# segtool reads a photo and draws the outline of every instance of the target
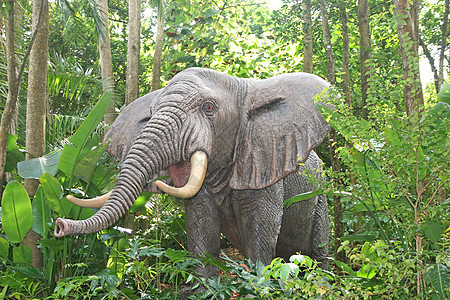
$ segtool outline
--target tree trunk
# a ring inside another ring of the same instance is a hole
[[[43,156],[45,152],[45,133],[47,106],[47,97],[46,93],[47,83],[48,43],[49,30],[48,7],[48,0],[34,0],[32,10],[32,24],[33,30],[38,30],[35,43],[31,51],[30,56],[28,81],[27,98],[26,129],[26,159]],[[24,185],[29,195],[33,197],[40,182],[34,179],[26,179]],[[40,22],[38,21],[41,5],[43,5],[43,11]],[[39,29],[36,28],[39,23]]]
[[[14,32],[19,34],[24,32],[24,24],[25,22],[24,17],[25,19],[24,14],[25,14],[23,6],[19,5],[15,5],[14,12]],[[10,133],[12,134],[16,134],[16,131],[18,123],[18,118],[19,104],[17,100],[13,109],[13,113],[10,128]],[[18,81],[19,86],[18,88],[18,92],[20,89],[20,81]]]
[[[421,106],[423,106],[423,93],[420,79],[419,60],[419,56],[416,50],[417,49],[414,31],[414,25],[411,19],[411,9],[407,0],[394,0],[395,10],[398,19],[397,23],[398,27],[398,33],[402,58],[405,84],[404,97],[404,101],[408,117],[412,118],[415,114],[419,112]]]
[[[0,123],[0,196],[2,193],[2,187],[4,176],[4,170],[6,161],[7,145],[8,137],[10,128],[13,121],[15,107],[17,106],[18,96],[19,96],[20,84],[31,49],[37,37],[39,24],[33,32],[30,39],[27,50],[24,56],[24,59],[18,71],[16,68],[15,43],[15,0],[10,0],[10,8],[7,21],[6,22],[6,53],[8,85],[8,94],[4,109]],[[44,7],[42,5],[39,14],[38,22],[40,22]]]
[[[17,76],[16,64],[15,47],[14,41],[15,37],[15,24],[14,20],[15,18],[14,1],[10,1],[10,6],[9,15],[6,21],[6,57],[7,67],[8,89],[7,99],[2,116],[0,124],[0,196],[2,193],[3,180],[4,174],[4,170],[6,162],[6,158],[8,137],[12,122],[15,108],[17,104],[20,83]]]
[[[27,101],[26,128],[26,159],[29,159],[42,156],[45,152],[45,125],[47,109],[47,94],[46,96],[47,80],[48,46],[49,29],[48,4],[48,0],[34,0],[32,4],[32,30],[37,32],[35,44],[31,51],[30,56],[28,80]],[[42,253],[37,247],[37,243],[41,237],[32,230],[27,233],[23,243],[32,249],[32,263],[33,267],[38,268],[42,267]],[[33,179],[25,179],[24,186],[31,198],[34,196],[40,181]]]
[[[447,31],[448,25],[449,5],[450,1],[449,0],[445,0],[445,7],[443,20],[442,31],[441,47],[440,51],[439,62],[439,78],[437,94],[439,92],[444,80],[444,63],[445,51],[447,43]]]
[[[409,2],[412,3],[411,12],[411,19],[413,26],[413,30],[414,40],[416,41],[415,46],[416,47],[415,51],[418,53],[419,48],[418,50],[419,45],[418,40],[419,42],[419,26],[420,10],[421,0],[413,0]]]
[[[341,244],[341,239],[344,234],[344,227],[342,221],[343,212],[343,208],[341,202],[341,198],[338,194],[333,196],[334,212],[334,228],[335,244],[334,255],[337,261],[345,262],[346,260],[345,251],[337,252]],[[341,188],[341,177],[340,179],[341,165],[336,151],[337,149],[337,134],[336,130],[332,128],[329,135],[329,148],[331,159],[332,169],[336,177],[333,178],[333,184],[335,189],[338,190]]]
[[[114,89],[114,84],[112,68],[112,60],[110,40],[109,26],[108,15],[108,0],[97,0],[99,11],[99,13],[103,29],[99,35],[98,39],[99,45],[99,51],[101,71],[104,92],[111,91]],[[114,101],[111,101],[110,107],[108,109],[105,115],[104,120],[105,123],[111,125],[115,119],[114,114],[115,112]]]
[[[358,0],[358,20],[360,40],[360,49],[361,71],[361,87],[362,109],[362,115],[365,120],[369,119],[368,118],[368,109],[367,105],[369,93],[369,83],[372,73],[371,60],[372,62],[371,43],[371,37],[369,19],[369,5],[368,0]]]
[[[336,82],[334,56],[332,50],[331,36],[329,26],[327,10],[327,0],[321,0],[320,5],[322,20],[322,24],[327,62],[327,80],[334,86]],[[343,236],[343,225],[341,220],[343,215],[343,211],[340,196],[333,196],[334,210],[334,223],[335,251],[334,255],[337,260],[341,261],[345,261],[345,253],[342,251],[338,253],[337,251],[341,244],[341,239]],[[332,169],[336,174],[340,173],[340,163],[339,158],[336,152],[337,146],[337,135],[335,130],[331,129],[329,141],[329,148],[331,159]],[[334,188],[339,189],[341,184],[339,175],[333,178]]]
[[[342,28],[343,46],[342,54],[343,56],[343,78],[342,87],[344,94],[345,102],[350,109],[352,106],[350,86],[350,73],[349,46],[348,25],[346,8],[346,4],[343,0],[340,3],[340,11]]]
[[[440,89],[440,83],[439,72],[435,64],[434,58],[429,50],[427,46],[420,36],[419,34],[419,42],[425,55],[427,58],[431,67],[432,72],[434,77],[434,82],[436,94],[439,93]]]
[[[139,79],[140,57],[140,42],[141,12],[141,0],[130,0],[129,5],[128,38],[127,68],[126,83],[126,87],[125,104],[127,105],[139,97]]]
[[[324,38],[325,48],[327,63],[327,78],[330,84],[334,85],[336,84],[335,67],[334,56],[332,50],[331,36],[328,22],[327,5],[326,0],[321,0],[320,4],[322,19],[322,25]]]
[[[304,32],[303,31],[304,38],[303,36],[304,51],[303,68],[303,72],[312,73],[313,67],[313,37],[312,30],[311,7],[311,0],[304,0],[303,2]]]
[[[342,88],[344,92],[344,100],[349,110],[353,112],[352,109],[352,103],[350,85],[350,58],[348,28],[348,22],[346,9],[347,1],[340,1],[339,6],[341,19],[342,29],[343,47],[342,51],[343,59],[343,80],[341,84]],[[357,213],[357,221],[354,226],[355,231],[362,227],[361,217],[361,213]],[[353,174],[349,174],[350,179],[350,183],[353,187],[356,183],[356,179]],[[347,141],[345,146],[350,149],[353,145]],[[338,254],[340,259],[345,259],[345,255],[343,252],[342,254]],[[342,206],[339,205],[334,208],[342,212]],[[342,229],[338,227],[337,231],[342,230],[343,235],[343,225],[341,221],[341,223]]]
[[[155,51],[154,55],[153,64],[152,90],[153,91],[160,89],[160,83],[161,69],[162,57],[164,30],[163,31],[164,21],[164,6],[162,2],[158,6],[157,28],[156,35]]]

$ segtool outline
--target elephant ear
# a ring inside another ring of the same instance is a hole
[[[151,117],[152,106],[154,105],[154,99],[160,94],[161,90],[158,90],[135,100],[124,109],[118,116],[105,135],[104,142],[110,141],[107,151],[113,155],[121,162],[123,162],[130,148],[138,135],[150,119]]]
[[[316,107],[316,98],[324,99],[327,95],[329,84],[322,79],[314,75],[305,73],[296,73],[280,75],[270,79],[250,82],[247,95],[244,103],[245,111],[241,117],[240,142],[238,141],[235,153],[235,164],[230,185],[231,189],[259,189],[269,186],[298,169],[300,163],[306,160],[310,152],[322,142],[330,128]],[[328,106],[319,100],[319,104]]]

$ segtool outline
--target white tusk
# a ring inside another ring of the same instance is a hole
[[[86,208],[101,208],[105,203],[110,196],[112,192],[111,190],[110,192],[101,196],[95,197],[97,198],[87,199],[83,199],[77,198],[69,194],[66,198],[72,203],[78,206]]]
[[[207,166],[207,154],[201,151],[196,151],[191,157],[190,161],[191,165],[191,170],[189,178],[187,184],[180,188],[173,187],[168,185],[161,181],[156,181],[155,185],[165,193],[178,198],[191,198],[197,194],[201,187],[203,183],[206,174]]]

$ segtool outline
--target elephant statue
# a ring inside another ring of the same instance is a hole
[[[194,255],[207,253],[219,257],[221,233],[248,258],[268,264],[277,256],[287,258],[299,252],[308,255],[326,265],[329,225],[326,195],[320,195],[284,208],[283,201],[296,195],[317,189],[321,174],[321,161],[313,150],[322,142],[329,130],[329,126],[316,108],[315,101],[327,106],[322,100],[327,98],[328,83],[315,75],[304,73],[285,74],[262,80],[238,78],[205,68],[190,68],[179,73],[164,88],[137,99],[122,111],[104,138],[110,141],[108,150],[123,163],[115,188],[109,194],[93,199],[67,198],[75,204],[86,207],[102,207],[93,216],[85,220],[56,219],[55,237],[93,233],[110,227],[122,217],[142,191],[163,192],[184,199],[189,252]],[[210,266],[202,266],[199,271],[205,278],[217,275],[219,270]],[[168,176],[167,182],[154,180],[162,176]],[[306,180],[310,176],[318,177],[317,181]]]

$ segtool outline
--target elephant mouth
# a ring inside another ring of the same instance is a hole
[[[172,182],[175,187],[169,185],[159,180],[153,183],[154,185],[164,192],[178,198],[191,198],[197,194],[201,187],[206,176],[207,164],[207,155],[202,151],[196,151],[191,157],[190,162],[183,161],[170,166],[167,171]],[[105,204],[112,192],[111,192],[92,199],[81,199],[70,195],[66,198],[72,203],[81,207],[100,208]]]
[[[191,171],[191,165],[189,161],[183,161],[169,167],[168,170],[168,174],[174,186],[179,188],[184,186],[187,184]]]
[[[172,187],[161,181],[156,181],[155,184],[159,189],[168,194],[178,198],[191,198],[197,194],[201,187],[206,176],[207,164],[207,156],[205,152],[201,151],[196,151],[191,157],[190,162],[181,162],[170,166],[168,170],[169,176],[176,187]]]

